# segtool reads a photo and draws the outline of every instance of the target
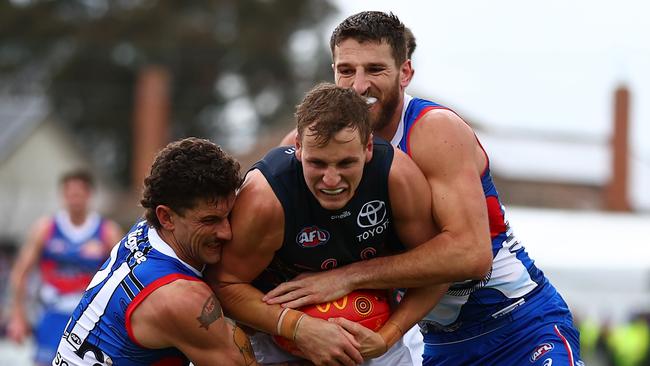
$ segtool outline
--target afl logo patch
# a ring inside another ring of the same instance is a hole
[[[531,355],[530,360],[531,364],[532,363],[538,360],[544,355],[554,349],[554,345],[551,343],[543,343],[537,347]]]
[[[310,226],[304,228],[297,234],[296,239],[296,243],[305,248],[309,248],[318,246],[326,244],[330,240],[330,235],[328,231],[321,229],[316,226]]]
[[[386,217],[386,206],[384,201],[375,200],[365,203],[361,208],[357,217],[357,223],[359,227],[365,228],[369,227],[373,227],[383,222]]]

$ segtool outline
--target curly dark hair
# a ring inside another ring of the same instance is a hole
[[[157,205],[166,205],[182,216],[185,210],[193,208],[202,199],[217,200],[228,196],[236,191],[240,187],[242,180],[239,163],[226,153],[217,145],[207,140],[191,137],[170,143],[157,154],[151,169],[150,175],[145,178],[143,195],[140,202],[145,211],[145,216],[149,224],[158,229],[161,227],[155,212]]]
[[[371,133],[369,106],[364,98],[358,95],[353,89],[340,87],[330,83],[320,83],[308,92],[302,101],[296,108],[295,116],[298,136],[301,140],[306,128],[311,136],[316,136],[316,141],[319,146],[323,146],[329,142],[334,135],[343,129],[349,127],[359,131],[361,142],[364,146],[368,141]]]
[[[378,11],[365,11],[349,16],[334,29],[330,39],[330,48],[333,57],[335,47],[345,40],[351,38],[361,43],[368,42],[386,42],[390,45],[393,57],[397,65],[401,65],[407,58],[407,53],[411,54],[415,47],[414,38],[410,32],[411,37],[408,41],[413,43],[413,45],[407,45],[407,41],[405,35],[405,25],[392,13],[386,13]],[[411,46],[411,48],[407,50],[407,46]]]

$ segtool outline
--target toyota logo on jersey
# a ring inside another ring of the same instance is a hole
[[[361,208],[357,217],[357,223],[359,227],[366,228],[375,226],[383,222],[386,216],[386,207],[385,202],[377,200],[373,200],[366,203]]]
[[[309,226],[304,228],[297,234],[296,238],[296,242],[300,245],[305,248],[309,248],[318,246],[326,244],[329,241],[330,235],[328,231],[321,229],[316,226]]]

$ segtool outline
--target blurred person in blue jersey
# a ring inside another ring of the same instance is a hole
[[[424,343],[423,365],[580,365],[579,336],[566,303],[529,256],[509,225],[505,209],[491,178],[488,156],[469,125],[452,110],[434,102],[405,94],[414,72],[409,55],[415,47],[415,38],[405,33],[405,26],[395,15],[371,10],[349,16],[335,28],[330,41],[336,85],[352,88],[372,104],[373,132],[408,154],[428,179],[432,195],[432,216],[441,230],[433,239],[403,254],[367,260],[284,283],[267,294],[265,299],[268,303],[296,307],[335,299],[355,289],[401,286],[416,287],[434,283],[455,282],[440,302],[420,323]],[[288,135],[282,143],[293,141],[293,134]]]
[[[247,336],[224,318],[218,299],[202,278],[202,271],[206,264],[216,264],[221,258],[222,244],[232,237],[229,217],[241,180],[239,164],[212,142],[195,138],[188,138],[168,144],[157,154],[150,173],[144,180],[144,189],[141,201],[147,219],[136,223],[122,240],[112,250],[109,258],[95,275],[65,328],[52,365],[187,365],[190,361],[195,365],[250,365],[255,363]]]
[[[36,351],[34,360],[37,365],[50,364],[66,323],[92,277],[106,259],[111,248],[121,239],[122,231],[116,223],[99,215],[90,208],[94,185],[94,181],[91,174],[85,170],[75,170],[63,175],[60,182],[63,204],[63,209],[52,216],[39,219],[32,227],[9,277],[13,295],[10,310],[10,317],[7,329],[7,337],[18,343],[22,343],[32,332],[32,327],[29,318],[27,289],[29,276],[34,267],[38,267],[40,278],[40,286],[37,293],[37,297],[41,310],[33,328]]]

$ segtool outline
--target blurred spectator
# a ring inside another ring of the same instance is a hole
[[[38,264],[41,284],[37,297],[43,309],[39,318],[35,320],[33,329],[36,352],[34,359],[36,365],[50,365],[53,358],[64,328],[71,314],[92,277],[107,257],[111,247],[121,239],[122,233],[117,224],[90,210],[90,204],[94,186],[92,177],[87,171],[77,170],[64,175],[60,181],[64,208],[52,216],[39,219],[32,227],[11,272],[10,279],[13,295],[9,309],[10,316],[7,327],[7,337],[18,343],[22,343],[32,330],[28,315],[27,292],[29,273]]]
[[[640,314],[633,317],[631,321],[613,328],[607,339],[607,344],[611,351],[614,357],[614,364],[617,366],[638,366],[647,365],[648,359],[648,353],[650,346],[650,330],[649,325],[644,316]]]
[[[0,241],[0,299],[3,299],[0,302],[0,338],[4,338],[6,331],[6,320],[7,322],[6,305],[5,300],[9,291],[8,286],[11,264],[15,256],[15,247],[11,243],[7,243],[1,240]]]

